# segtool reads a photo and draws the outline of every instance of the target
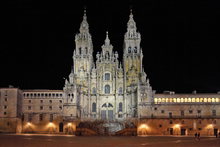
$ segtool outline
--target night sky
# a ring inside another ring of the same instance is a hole
[[[15,1],[7,0],[2,13],[1,22],[4,25],[1,27],[0,62],[0,87],[7,87],[10,85],[24,89],[62,89],[64,84],[64,78],[68,77],[73,63],[72,59],[73,51],[75,47],[74,37],[79,31],[79,27],[82,20],[84,6],[87,6],[87,16],[95,52],[101,51],[101,46],[104,42],[106,29],[108,30],[110,39],[114,49],[118,51],[122,59],[123,41],[131,6],[132,8],[138,31],[141,33],[142,40],[141,44],[144,55],[144,67],[153,89],[159,92],[166,90],[175,91],[179,93],[191,93],[194,89],[198,92],[215,92],[220,91],[220,55],[217,50],[220,50],[220,0],[202,0],[182,1],[170,0],[145,0],[141,1],[135,0],[131,1],[113,0],[90,0],[78,1],[74,0],[66,2],[62,1],[56,2],[43,2],[27,0],[21,0]]]

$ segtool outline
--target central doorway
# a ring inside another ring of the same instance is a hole
[[[110,103],[106,103],[102,105],[101,114],[101,119],[103,120],[107,120],[112,121],[114,119],[113,110],[113,105]]]

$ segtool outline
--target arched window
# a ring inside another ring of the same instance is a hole
[[[119,105],[119,112],[122,112],[122,102],[120,102]]]
[[[96,89],[97,88],[93,87],[92,92],[92,94],[96,94]]]
[[[134,47],[134,53],[137,53],[137,47]]]
[[[110,86],[109,85],[105,85],[105,89],[104,87],[105,91],[105,93],[108,94],[110,93]]]
[[[105,79],[106,80],[110,80],[110,73],[105,73],[105,77],[104,75]]]
[[[85,49],[85,54],[87,54],[88,50],[86,46]]]
[[[128,47],[128,53],[131,53],[131,47]]]
[[[122,87],[120,87],[119,90],[119,94],[122,94],[123,92]]]
[[[92,106],[92,112],[96,112],[96,103],[93,103]]]
[[[81,54],[81,46],[79,49],[79,54]]]
[[[114,106],[110,103],[109,102],[108,107],[112,107]]]

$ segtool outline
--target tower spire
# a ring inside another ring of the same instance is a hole
[[[86,8],[84,8],[84,10],[83,21],[81,22],[80,29],[80,33],[84,33],[84,32],[88,33],[89,31],[89,25],[87,21]]]
[[[110,40],[108,36],[108,31],[106,31],[106,35],[105,44],[106,46],[110,45]]]

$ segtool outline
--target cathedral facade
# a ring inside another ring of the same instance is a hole
[[[98,119],[114,121],[115,120],[123,120],[131,118],[137,118],[138,114],[138,103],[141,101],[149,101],[152,97],[152,90],[149,84],[149,80],[146,78],[146,74],[142,67],[142,61],[143,57],[142,48],[140,47],[141,37],[140,33],[137,32],[136,24],[133,18],[133,14],[131,12],[127,26],[127,31],[124,36],[123,63],[118,60],[119,56],[116,50],[115,52],[106,31],[106,36],[101,52],[96,54],[96,59],[93,58],[93,47],[92,38],[89,32],[89,25],[87,21],[86,14],[84,14],[80,27],[79,32],[75,37],[75,49],[73,53],[73,69],[69,75],[69,79],[65,81],[64,92],[65,98],[64,102],[67,104],[64,108],[65,114],[71,115],[83,119]],[[144,95],[139,94],[144,91]]]
[[[92,37],[89,30],[86,13],[84,13],[83,19],[80,25],[79,33],[75,35],[75,48],[73,51],[73,63],[71,72],[65,82],[63,90],[34,89],[24,90],[10,86],[9,88],[0,88],[0,132],[37,133],[60,133],[77,134],[94,135],[101,134],[128,135],[156,135],[193,135],[197,132],[201,132],[202,135],[213,135],[219,132],[220,126],[220,93],[198,93],[194,92],[190,94],[177,94],[172,91],[167,91],[158,94],[153,91],[142,65],[143,55],[141,45],[141,36],[137,29],[132,13],[130,13],[129,19],[127,25],[127,31],[124,36],[123,54],[122,63],[119,59],[119,55],[114,49],[107,31],[101,53],[97,52],[95,58],[93,56],[93,48]]]

